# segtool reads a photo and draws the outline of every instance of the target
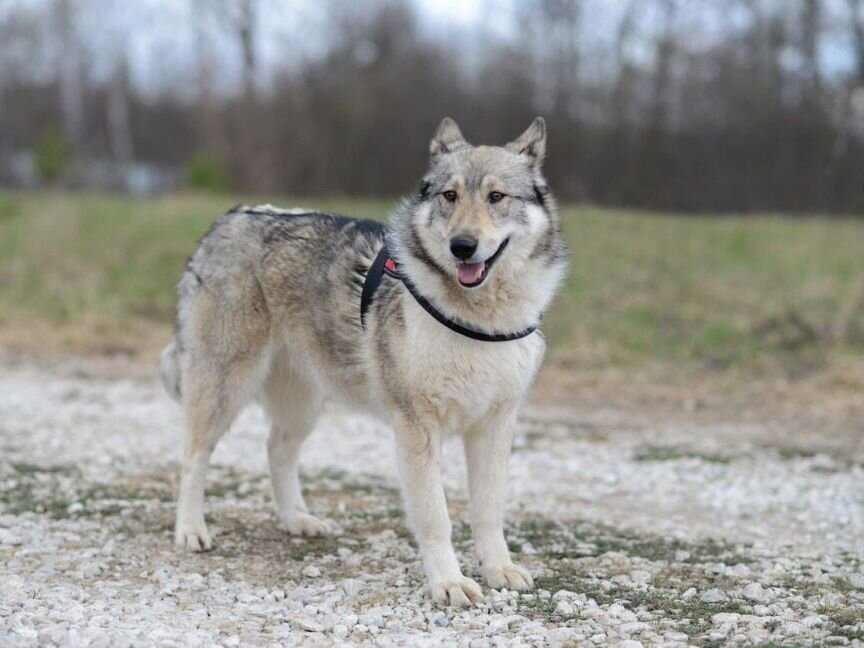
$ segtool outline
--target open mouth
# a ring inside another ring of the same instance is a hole
[[[457,262],[458,281],[463,287],[472,288],[481,285],[485,280],[494,263],[506,247],[509,242],[509,236],[500,245],[493,255],[484,261],[475,263]]]

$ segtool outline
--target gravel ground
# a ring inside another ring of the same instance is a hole
[[[0,645],[128,646],[291,645],[581,645],[864,645],[864,461],[860,425],[839,442],[820,428],[787,434],[777,421],[742,424],[681,413],[673,418],[611,407],[529,407],[523,416],[513,456],[509,538],[518,560],[533,570],[538,588],[530,594],[488,590],[485,604],[467,611],[438,609],[425,597],[418,559],[402,517],[388,429],[373,421],[332,410],[308,442],[303,464],[310,508],[338,522],[341,535],[323,539],[291,539],[275,525],[265,467],[265,423],[260,411],[248,410],[216,451],[207,497],[215,550],[202,556],[177,553],[171,544],[182,414],[152,379],[137,372],[93,370],[84,360],[42,364],[0,359]],[[468,573],[474,572],[465,517],[464,467],[456,439],[445,448],[447,483],[457,546]]]

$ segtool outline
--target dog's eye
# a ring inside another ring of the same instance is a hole
[[[457,194],[454,190],[449,190],[442,193],[443,197],[449,202],[455,202],[457,198]]]
[[[504,195],[502,192],[494,191],[489,194],[488,199],[490,203],[494,204],[499,202],[503,199]]]

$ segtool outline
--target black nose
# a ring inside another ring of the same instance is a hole
[[[453,238],[450,243],[450,250],[455,257],[461,260],[467,260],[474,254],[477,248],[478,244],[477,240],[464,238]]]

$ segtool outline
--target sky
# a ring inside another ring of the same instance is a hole
[[[125,49],[128,54],[133,84],[146,94],[157,94],[166,86],[192,88],[195,54],[193,3],[214,0],[69,0],[82,8],[79,28],[89,48],[100,53],[90,58],[94,65],[89,71],[97,80],[110,76],[116,57],[111,53]],[[320,0],[260,0],[259,53],[262,85],[266,87],[269,73],[290,64],[319,56],[325,52],[327,23]],[[519,40],[519,26],[515,21],[513,9],[520,0],[415,0],[421,29],[444,44],[450,43],[469,53],[476,40],[476,29],[481,27],[486,37]],[[625,0],[586,0],[585,48],[612,37]],[[226,92],[239,86],[240,60],[236,42],[217,26],[211,24],[208,31],[214,35],[214,56],[218,61],[218,81]],[[851,65],[850,48],[847,43],[825,38],[822,49],[825,70],[838,71]],[[52,0],[0,0],[0,20],[17,10],[50,8]],[[332,0],[341,5],[362,9],[363,0]],[[43,63],[44,75],[53,74],[55,55]],[[650,12],[644,9],[640,15],[643,28],[654,20]],[[845,0],[824,0],[839,10]],[[26,59],[21,64],[38,65]],[[765,0],[788,3],[792,0]]]

